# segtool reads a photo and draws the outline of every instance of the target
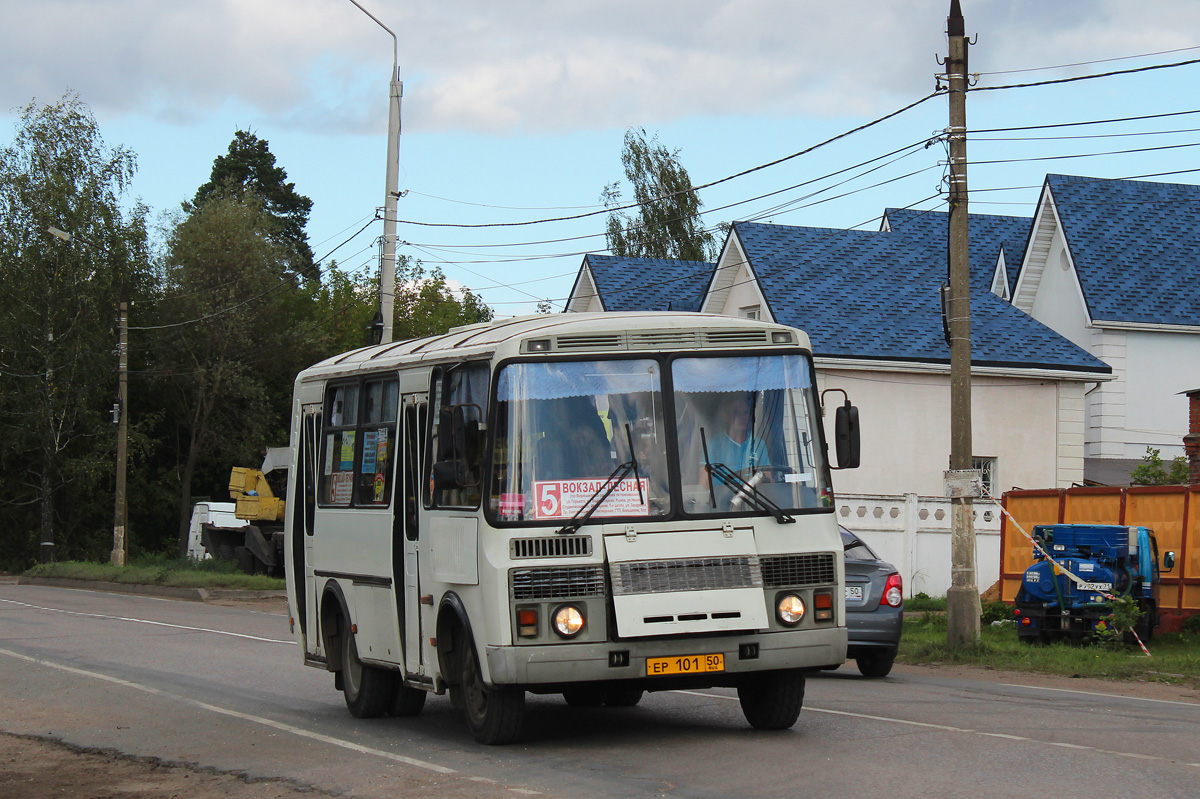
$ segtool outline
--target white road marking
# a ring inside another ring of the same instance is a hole
[[[1061,742],[1043,741],[1035,738],[983,731],[895,718],[805,706],[803,711],[850,717],[959,733],[977,735],[1072,749],[1091,751],[1108,755],[1169,763],[1177,762],[1168,758],[1138,753],[1107,750],[1094,747]],[[738,697],[683,690],[678,690],[671,693],[685,694],[708,698],[738,701]],[[1200,768],[1200,763],[1181,763],[1187,767]]]
[[[239,719],[360,753],[371,755],[442,774],[457,774],[456,770],[445,766],[376,749],[301,728],[271,719],[231,710],[108,675],[77,668],[39,658],[31,657],[0,648],[0,654],[35,664],[145,692],[157,696],[175,700],[201,709]]]
[[[89,613],[36,605],[9,599],[0,599],[0,603],[15,605],[37,610],[84,617],[128,622],[183,630],[221,635],[263,642],[291,645],[297,644],[294,640],[274,639],[228,631],[174,624],[130,617],[125,617],[102,614]]]
[[[1088,696],[1095,696],[1099,697],[1166,704],[1196,708],[1200,708],[1200,704],[1189,702],[1138,697],[1115,694],[1048,687],[1013,684],[998,684],[1004,687],[1017,688],[1029,690],[1051,691]]]

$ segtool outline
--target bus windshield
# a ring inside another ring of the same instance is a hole
[[[667,362],[673,388],[673,411],[664,406],[662,362],[651,358],[509,363],[498,376],[490,510],[500,522],[565,521],[590,511],[591,518],[665,517],[672,512],[670,459],[676,461],[682,512],[699,515],[732,515],[820,508],[828,498],[828,476],[819,448],[817,407],[808,361],[800,355],[678,357]],[[674,426],[673,445],[666,436],[668,424]]]
[[[513,363],[502,369],[497,384],[496,423],[492,509],[501,521],[568,520],[608,490],[607,481],[623,463],[637,464],[613,489],[592,517],[632,517],[663,516],[671,510],[660,363],[647,359]]]
[[[741,512],[764,507],[759,497],[785,510],[822,507],[829,495],[827,472],[818,445],[816,425],[819,418],[808,362],[799,355],[773,355],[765,356],[695,357],[678,358],[671,363],[684,512],[700,514]]]

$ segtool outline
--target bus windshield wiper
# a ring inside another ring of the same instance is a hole
[[[794,523],[796,520],[770,499],[757,491],[757,488],[749,483],[723,463],[712,463],[709,458],[705,430],[701,426],[700,431],[706,469],[710,476],[710,496],[714,512],[717,508],[712,480],[714,476],[719,479],[733,490],[737,498],[741,498],[755,507],[770,514],[780,523]]]
[[[633,473],[638,492],[639,503],[644,502],[644,497],[641,489],[639,467],[632,441],[630,427],[627,422],[625,429],[629,446],[630,460],[618,465],[605,481],[598,487],[570,520],[561,528],[557,530],[557,534],[568,534],[577,532],[582,526],[588,523],[594,514],[626,477]]]

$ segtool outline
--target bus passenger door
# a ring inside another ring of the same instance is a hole
[[[301,525],[293,525],[293,536],[302,533],[303,543],[293,542],[293,553],[295,574],[291,576],[294,582],[301,628],[305,638],[305,647],[308,653],[315,653],[321,636],[316,632],[317,606],[312,563],[315,532],[315,516],[319,470],[321,403],[302,405],[298,461],[300,473],[293,500],[298,506],[300,513],[292,517],[299,518]]]
[[[402,479],[403,517],[403,596],[402,600],[405,670],[408,674],[423,675],[429,673],[422,659],[422,642],[419,561],[421,545],[420,513],[425,457],[426,439],[423,433],[427,425],[427,410],[426,395],[410,394],[403,397],[403,475]]]

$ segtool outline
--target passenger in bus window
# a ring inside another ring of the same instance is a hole
[[[553,425],[539,446],[539,456],[545,459],[545,473],[552,479],[583,479],[608,477],[614,469],[610,444],[605,427],[590,397],[572,397],[554,401]]]
[[[756,429],[756,405],[753,394],[738,392],[721,404],[719,412],[720,424],[714,432],[706,432],[708,462],[714,464],[720,463],[741,474],[771,465],[768,447]]]

